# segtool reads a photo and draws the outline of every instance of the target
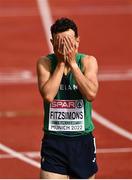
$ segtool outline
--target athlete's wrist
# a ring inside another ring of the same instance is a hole
[[[72,68],[70,69],[77,69],[78,67],[77,63],[75,62],[77,61],[71,63],[68,65]]]
[[[58,61],[57,67],[58,66],[60,68],[64,68],[65,66],[65,62],[63,61]]]

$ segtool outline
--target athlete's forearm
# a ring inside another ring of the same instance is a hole
[[[97,92],[98,87],[98,83],[97,81],[90,78],[84,76],[84,75],[81,71],[76,63],[75,63],[71,65],[71,70],[77,83],[79,89],[83,96],[85,96],[87,100],[91,101],[94,100],[95,97]]]
[[[49,102],[52,102],[58,91],[60,84],[63,74],[65,65],[63,62],[60,62],[56,67],[55,71],[53,73],[50,78],[41,89],[41,93],[44,99],[45,100]]]

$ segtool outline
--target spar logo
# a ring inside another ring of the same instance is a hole
[[[83,101],[81,100],[54,100],[51,104],[51,108],[64,108],[69,109],[78,108],[82,108],[83,106]]]

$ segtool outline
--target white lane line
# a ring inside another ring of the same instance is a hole
[[[101,148],[97,149],[97,153],[103,154],[102,153],[104,154],[105,153],[132,153],[132,147],[128,148]]]
[[[131,15],[132,13],[132,5],[128,4],[130,5],[98,5],[100,6],[96,5],[83,5],[71,7],[71,6],[62,7],[58,8],[59,7],[53,7],[53,14],[58,16],[63,15],[63,16],[72,15],[122,15],[126,14]]]
[[[40,168],[40,163],[38,163],[38,162],[34,160],[29,158],[30,157],[27,157],[21,153],[18,152],[10,148],[5,145],[0,143],[0,151],[1,149],[4,153],[5,152],[10,155],[24,162],[26,162],[26,163],[38,168]]]
[[[5,112],[1,111],[0,112],[0,118],[6,117],[7,118],[11,118],[19,116],[18,115],[16,111],[3,111]]]
[[[30,158],[40,158],[40,152],[38,151],[32,151],[28,152],[19,152],[22,154],[29,157]],[[0,159],[14,158],[15,158],[15,157],[9,154],[0,154]]]
[[[14,71],[10,69],[10,70],[3,72],[4,71],[0,71],[0,84],[31,84],[37,83],[37,78],[33,73],[32,71],[28,70],[26,70]],[[128,69],[120,71],[117,68],[116,72],[115,69],[113,72],[108,70],[109,71],[100,72],[98,76],[98,78],[100,82],[115,81],[131,81],[132,79],[132,69]]]
[[[5,121],[5,118],[9,118],[22,117],[36,117],[37,115],[37,117],[42,115],[42,112],[38,109],[36,109],[36,111],[33,110],[29,111],[24,110],[26,111],[10,111],[12,110],[8,111],[10,110],[4,111],[0,111],[0,118],[4,118]]]
[[[29,73],[31,74],[25,74],[25,77],[24,74],[24,69],[23,72],[13,73],[8,72],[4,73],[0,72],[0,84],[28,84],[32,84],[37,83],[37,77],[32,74],[32,72]],[[112,73],[107,72],[105,73],[100,73],[98,76],[98,78],[100,82],[115,81],[131,81],[132,79],[132,72]]]
[[[48,0],[42,1],[44,0],[37,0],[39,8],[40,14],[42,19],[43,27],[46,32],[47,40],[48,45],[49,45],[50,33],[49,29],[53,21],[52,19],[52,15],[50,9],[50,7],[48,3]],[[120,135],[127,138],[127,139],[132,140],[132,134],[125,130],[126,129],[121,128],[108,120],[98,113],[94,111],[93,112],[93,116],[97,122],[98,121],[101,124]],[[51,46],[49,46],[49,50],[51,51]]]
[[[122,128],[117,125],[113,123],[109,120],[105,118],[101,115],[93,110],[92,112],[92,116],[94,119],[96,121],[102,125],[106,127],[112,131],[130,140],[132,140],[132,133],[128,131],[123,128]]]
[[[46,33],[46,37],[48,45],[50,52],[52,52],[52,46],[50,40],[51,36],[50,29],[50,25],[51,27],[53,20],[52,22],[52,18],[51,14],[48,0],[37,0],[37,2],[39,10],[42,23],[44,32],[45,35]]]
[[[22,72],[15,73],[11,72],[4,72],[6,73],[0,72],[0,84],[6,85],[7,84],[32,84],[37,83],[37,77],[35,75],[34,76],[30,70],[30,73],[28,74],[27,75],[24,71]],[[115,81],[131,81],[132,79],[132,72],[128,72],[112,73],[107,72],[105,73],[100,73],[98,76],[98,78],[100,82]],[[25,73],[25,75],[23,74]]]
[[[102,81],[100,82],[105,81],[125,81],[132,80],[132,71],[128,72],[130,71],[126,72],[124,72],[120,73],[122,72],[116,73],[103,73],[105,74],[101,73],[98,75],[99,81]]]
[[[131,15],[132,13],[132,5],[128,4],[129,5],[99,5],[101,6],[95,5],[85,5],[84,7],[83,3],[81,6],[77,6],[71,7],[72,6],[60,7],[53,7],[53,14],[57,16],[59,16],[63,14],[63,16],[66,15],[66,16],[69,15],[119,15],[126,14]],[[38,14],[36,10],[36,8],[32,7],[26,7],[17,6],[19,7],[13,6],[15,7],[11,6],[13,7],[0,7],[0,18],[7,17],[5,18],[24,16],[38,16]],[[38,3],[44,5],[48,2],[43,2],[46,0],[42,0]],[[42,8],[43,10],[43,7],[39,7]]]
[[[132,153],[132,147],[127,147],[129,148],[99,148],[97,149],[97,153],[100,154],[113,153],[111,154],[116,153]],[[32,151],[28,152],[18,152],[24,155],[29,157],[30,158],[40,158],[40,152],[38,151]],[[4,159],[17,158],[9,154],[0,154],[0,159]]]
[[[0,7],[0,18],[6,17],[7,18],[17,17],[15,18],[19,17],[23,16],[21,17],[25,16],[29,17],[29,16],[33,17],[31,16],[38,16],[38,14],[36,8],[31,8],[33,7],[27,8],[26,6],[24,7],[20,7],[22,6],[17,7],[9,6],[11,7],[7,7],[3,8],[5,7]]]
[[[12,84],[16,83],[19,84],[36,83],[37,81],[37,77],[29,70],[15,70],[9,69],[11,70],[1,71],[0,72],[0,84]]]

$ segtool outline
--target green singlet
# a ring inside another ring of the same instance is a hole
[[[86,98],[82,96],[75,81],[73,74],[70,71],[67,75],[63,75],[59,88],[58,92],[54,99],[53,103],[44,102],[44,131],[46,134],[50,134],[62,136],[67,136],[71,137],[85,135],[92,131],[93,131],[94,127],[91,116],[92,106],[90,101],[86,100]],[[56,54],[50,54],[47,56],[51,62],[51,66],[52,74],[55,69],[57,64],[57,59],[55,55]],[[81,61],[84,56],[86,55],[78,53],[76,56],[76,61],[78,65],[82,72],[82,65]]]

